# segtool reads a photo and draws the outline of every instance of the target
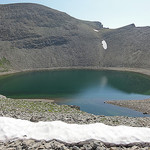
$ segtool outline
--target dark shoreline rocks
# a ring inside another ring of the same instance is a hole
[[[70,107],[75,109],[80,110],[80,107],[76,105],[67,105]]]

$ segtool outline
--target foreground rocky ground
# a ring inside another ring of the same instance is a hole
[[[0,150],[150,150],[150,145],[145,143],[144,145],[137,144],[131,145],[123,145],[119,146],[107,144],[105,144],[100,141],[93,140],[70,144],[64,143],[60,141],[55,140],[49,141],[39,141],[31,139],[29,140],[22,140],[10,141],[6,143],[0,143]]]
[[[0,116],[10,117],[23,119],[33,121],[31,122],[46,121],[51,121],[60,120],[69,123],[87,124],[92,123],[99,122],[104,123],[108,125],[122,125],[144,127],[150,127],[150,118],[148,117],[143,117],[137,118],[133,117],[113,116],[115,117],[105,116],[98,116],[84,112],[81,111],[76,107],[64,105],[58,105],[54,103],[45,101],[36,101],[18,100],[10,99],[3,97],[1,98],[0,99]],[[24,149],[28,150],[29,149],[50,149],[65,150],[69,149],[78,150],[78,149],[87,150],[93,149],[98,150],[109,149],[107,150],[126,149],[143,149],[147,150],[150,149],[150,145],[146,143],[125,145],[112,145],[93,140],[77,143],[69,144],[54,140],[52,141],[40,141],[34,140],[30,139],[32,140],[21,140],[11,141],[1,142],[0,145],[0,149],[19,150]]]
[[[144,100],[128,100],[114,101],[107,101],[107,103],[123,107],[125,107],[136,110],[137,111],[142,112],[144,114],[150,114],[150,99],[146,99]]]

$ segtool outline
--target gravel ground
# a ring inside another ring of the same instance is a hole
[[[137,118],[135,117],[113,116],[115,117],[107,116],[101,116],[90,114],[80,111],[78,107],[63,105],[58,105],[52,102],[42,101],[32,100],[34,101],[22,100],[23,99],[18,100],[10,99],[4,97],[0,99],[0,116],[10,117],[22,119],[29,120],[33,122],[44,121],[51,121],[60,120],[69,123],[87,124],[91,123],[100,122],[109,125],[123,125],[141,127],[150,127],[150,118],[148,117],[141,117]],[[39,141],[31,139],[29,140],[21,140],[11,141],[1,142],[0,145],[0,149],[18,150],[25,149],[25,150],[32,149],[52,149],[65,150],[69,149],[76,150],[80,149],[85,150],[95,149],[96,150],[103,150],[103,149],[107,150],[136,149],[143,149],[147,150],[150,149],[150,145],[147,143],[134,144],[126,145],[112,145],[98,141],[93,140],[77,143],[70,144],[64,143],[60,141],[55,140],[51,141]]]
[[[69,123],[88,124],[91,123],[100,122],[109,125],[123,125],[139,127],[150,127],[150,117],[135,117],[115,116],[107,116],[95,115],[84,112],[79,110],[78,107],[72,108],[72,106],[64,105],[57,105],[56,103],[43,101],[31,101],[20,99],[8,99],[2,98],[4,99],[0,99],[0,116],[10,117],[27,120],[34,121],[51,121],[60,120]]]
[[[137,111],[142,112],[144,114],[150,114],[150,99],[147,99],[143,100],[128,100],[114,101],[107,101],[106,103],[115,105],[123,107],[125,107],[136,110]]]
[[[0,141],[0,150],[150,150],[150,149],[149,145],[145,143],[144,145],[136,144],[132,145],[128,145],[124,146],[125,145],[117,146],[113,145],[105,144],[100,141],[93,140],[81,142],[79,143],[74,143],[70,144],[64,143],[60,141],[55,140],[49,141],[39,141],[31,139],[29,140],[22,140],[10,141],[6,143],[1,143]]]

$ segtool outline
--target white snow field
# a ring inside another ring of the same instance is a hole
[[[31,139],[29,138],[40,140],[48,140],[55,139],[63,141],[69,143],[71,143],[83,141],[91,139],[94,139],[109,143],[120,144],[127,144],[137,142],[150,142],[150,128],[119,126],[109,126],[101,123],[97,123],[85,125],[69,124],[60,121],[46,122],[38,122],[36,123],[25,120],[16,119],[12,118],[4,117],[0,117],[0,141],[10,140],[21,139]]]
[[[103,40],[102,43],[103,48],[106,50],[107,48],[107,44],[105,40]]]

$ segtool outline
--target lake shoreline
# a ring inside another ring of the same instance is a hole
[[[145,69],[141,68],[134,68],[118,67],[96,67],[92,66],[94,67],[90,66],[92,67],[60,67],[44,68],[30,69],[16,70],[12,70],[4,72],[0,72],[0,76],[5,75],[20,73],[27,72],[43,71],[50,71],[59,70],[57,71],[62,70],[83,70],[81,69],[86,70],[107,70],[118,71],[133,72],[142,74],[150,76],[150,68]]]
[[[50,68],[36,69],[32,70],[34,69],[18,70],[19,71],[15,70],[12,70],[8,72],[1,72],[0,75],[9,75],[19,73],[29,72],[42,71],[48,71],[59,70],[57,71],[62,70],[82,70],[80,69],[85,70],[106,70],[121,71],[132,72],[139,73],[150,76],[150,70],[146,69],[136,68],[125,68],[113,67],[109,67],[105,68],[105,67],[100,68],[96,67],[59,67],[55,68]],[[129,102],[125,104],[124,103],[124,101],[118,101],[114,100],[115,101],[109,101],[105,103],[107,103],[118,106],[123,107],[129,108],[133,110],[135,110],[139,112],[142,112],[144,114],[150,114],[150,109],[149,111],[150,106],[149,108],[147,108],[147,104],[146,106],[144,100],[139,100],[140,103],[135,103],[136,100],[132,101],[130,101],[126,100],[125,102]],[[43,101],[43,102],[45,101],[56,102],[56,100],[46,99],[36,99],[36,101]],[[35,101],[35,99],[26,99],[29,101]],[[143,106],[141,110],[140,108],[141,104]],[[134,107],[132,104],[134,101]]]
[[[122,107],[124,107],[135,110],[139,112],[142,112],[144,114],[150,114],[150,99],[146,99],[144,100],[121,100],[107,101],[105,103],[114,105]]]

